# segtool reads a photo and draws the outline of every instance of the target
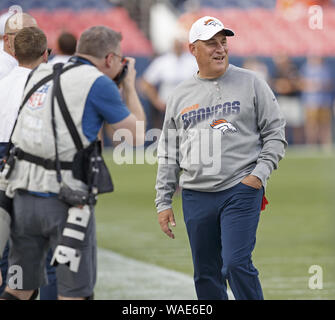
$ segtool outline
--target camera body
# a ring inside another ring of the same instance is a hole
[[[74,190],[63,184],[62,185],[59,191],[58,198],[58,199],[63,201],[71,206],[83,206],[87,204],[91,205],[95,205],[96,203],[96,197],[84,191]]]
[[[123,66],[121,70],[115,78],[113,79],[117,86],[119,87],[122,81],[125,77],[127,73],[128,69],[128,62],[125,58],[122,62],[123,64]]]

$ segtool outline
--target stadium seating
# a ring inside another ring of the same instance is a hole
[[[199,17],[205,15],[216,16],[235,31],[236,37],[229,39],[230,53],[237,56],[272,56],[282,52],[292,56],[303,56],[307,54],[317,54],[325,56],[333,56],[335,51],[335,43],[332,38],[335,33],[335,7],[328,7],[323,12],[323,30],[314,30],[309,27],[309,16],[307,8],[303,14],[296,17],[287,17],[279,10],[274,10],[277,0],[200,0],[201,9],[195,13],[184,13],[180,19],[186,21],[185,27],[189,29],[190,25]],[[150,56],[154,53],[151,44],[124,8],[114,5],[108,0],[55,0],[51,1],[39,0],[15,0],[15,4],[22,6],[23,10],[30,12],[37,20],[39,25],[47,34],[50,47],[55,47],[55,42],[61,30],[66,30],[72,32],[78,36],[82,31],[91,26],[99,24],[109,26],[122,33],[123,37],[122,47],[125,54],[140,56]],[[14,4],[14,0],[0,0],[0,13],[5,11],[10,6]]]
[[[322,29],[311,29],[309,25],[310,16],[307,11],[293,19],[289,19],[280,12],[263,8],[255,8],[246,10],[242,10],[237,8],[229,8],[222,10],[207,7],[194,14],[185,14],[180,18],[181,22],[186,28],[190,28],[190,24],[198,18],[205,15],[214,16],[218,18],[228,27],[234,30],[236,36],[229,39],[230,54],[240,56],[273,56],[277,54],[286,54],[292,56],[304,56],[308,54],[314,54],[326,56],[333,56],[335,51],[335,42],[331,39],[335,33],[335,8],[330,7],[323,11],[323,22]]]
[[[200,3],[202,7],[206,7],[221,8],[219,9],[226,8],[236,8],[245,9],[256,8],[258,7],[270,9],[270,8],[274,8],[276,4],[276,0],[252,0],[254,1],[246,0],[224,0],[226,1],[218,0],[201,0],[201,2]]]
[[[110,1],[106,0],[56,0],[49,1],[41,0],[1,0],[0,5],[0,11],[8,9],[11,6],[15,4],[21,6],[23,10],[38,9],[44,9],[53,10],[61,8],[65,8],[75,10],[81,10],[85,8],[89,8],[97,10],[105,10],[114,6]]]
[[[42,7],[27,10],[37,21],[40,28],[47,34],[48,44],[51,48],[55,48],[55,44],[60,32],[65,30],[74,33],[77,37],[86,29],[95,25],[105,25],[110,27],[117,31],[121,32],[123,37],[122,46],[123,52],[128,55],[149,56],[153,54],[151,43],[145,36],[134,21],[129,16],[125,8],[115,7],[104,8],[102,4],[108,1],[101,1],[101,10],[89,8],[88,5],[95,3],[93,0],[86,0],[81,2],[81,0],[71,1],[71,7],[72,8],[65,7],[70,1],[59,0],[57,1],[52,1],[53,5],[50,5],[51,1],[47,2],[49,7],[48,8]],[[38,0],[29,0],[33,6],[42,5],[42,1]],[[86,7],[79,9],[82,4],[86,4]],[[57,2],[57,7],[52,10],[51,6],[55,6]],[[77,7],[78,11],[73,10]]]

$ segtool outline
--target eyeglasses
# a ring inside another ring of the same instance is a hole
[[[108,54],[112,53],[116,56],[119,57],[121,62],[124,60],[124,57],[119,55],[119,54],[116,53],[112,51],[108,53],[105,57],[105,59],[110,55]]]
[[[49,57],[52,51],[52,49],[50,48],[45,49],[47,50],[48,57]],[[45,51],[44,51],[40,54],[43,55]]]

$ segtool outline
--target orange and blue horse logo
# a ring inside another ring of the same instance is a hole
[[[213,19],[209,19],[205,21],[204,24],[204,25],[208,26],[211,25],[215,27],[216,25],[220,25],[221,27],[221,23],[217,21],[216,21]]]
[[[237,130],[231,123],[224,119],[221,119],[217,120],[213,120],[212,124],[209,125],[214,129],[215,129],[222,130],[220,131],[224,134],[226,132],[237,132]]]

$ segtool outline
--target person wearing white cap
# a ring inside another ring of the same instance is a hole
[[[14,40],[15,36],[20,29],[27,27],[37,26],[36,20],[28,14],[19,12],[11,15],[10,17],[5,18],[6,22],[5,22],[3,39],[4,43],[3,46],[3,50],[0,50],[0,79],[6,76],[14,67],[18,66],[18,62],[15,58],[14,49]]]
[[[257,270],[252,263],[251,256],[256,240],[256,232],[261,211],[268,202],[264,196],[267,181],[272,171],[278,167],[278,162],[284,157],[286,144],[285,136],[285,121],[273,93],[265,81],[254,72],[229,64],[227,37],[234,36],[234,32],[224,27],[223,23],[215,17],[206,16],[199,19],[193,24],[189,33],[189,50],[196,58],[199,70],[190,80],[186,80],[177,87],[168,99],[165,119],[158,147],[158,167],[156,185],[157,196],[155,200],[160,227],[170,238],[174,238],[174,234],[170,228],[176,226],[172,205],[172,197],[179,182],[182,189],[183,213],[191,248],[194,267],[194,281],[198,299],[228,299],[227,290],[227,280],[236,299],[258,300],[264,298]]]
[[[0,51],[4,50],[3,49],[3,37],[5,33],[5,25],[9,17],[15,13],[11,12],[6,12],[6,13],[0,16]]]

